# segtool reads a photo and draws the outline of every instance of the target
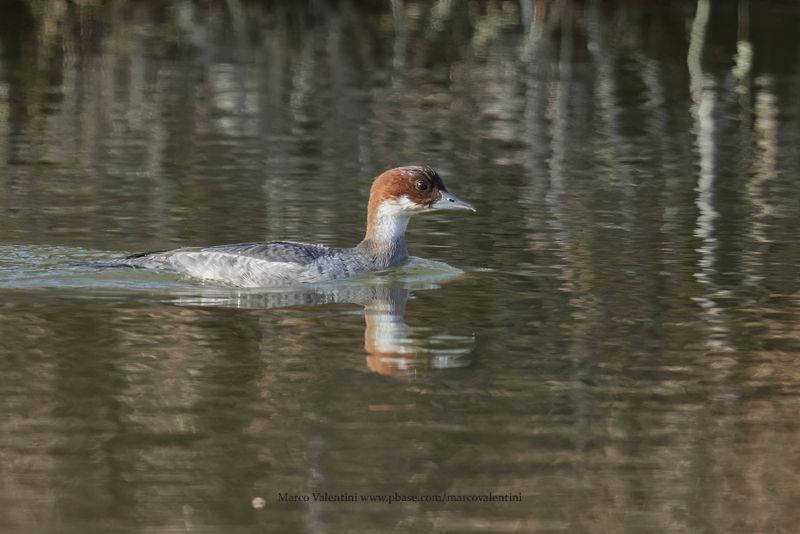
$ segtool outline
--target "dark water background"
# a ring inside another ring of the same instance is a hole
[[[0,528],[4,532],[794,532],[800,522],[800,266],[800,6],[794,2],[478,1],[403,2],[97,1],[4,1],[0,29]],[[414,265],[398,273],[316,292],[237,292],[167,276],[90,271],[74,262],[155,248],[281,238],[348,244],[361,239],[370,178],[390,166],[423,162],[436,166],[451,190],[478,205],[478,214],[438,214],[416,218],[409,229],[411,254],[453,266]],[[413,496],[511,494],[522,502],[287,503],[278,493]]]

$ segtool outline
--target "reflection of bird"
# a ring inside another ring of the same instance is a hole
[[[319,305],[339,303],[349,303],[363,305],[365,310],[364,348],[368,354],[366,358],[367,367],[375,373],[390,375],[409,375],[436,368],[467,367],[474,342],[473,337],[449,336],[424,338],[405,322],[405,306],[410,294],[409,287],[359,284],[348,283],[340,286],[318,287],[301,290],[281,291],[215,290],[196,295],[177,297],[176,302],[180,305],[270,309],[307,305]],[[426,279],[419,289],[435,287],[433,279]],[[437,281],[453,276],[451,272],[437,277]]]
[[[405,288],[383,288],[387,290],[381,293],[379,298],[375,298],[363,303],[365,307],[365,317],[364,348],[368,354],[366,361],[368,368],[378,374],[392,375],[399,374],[404,375],[426,370],[433,367],[433,354],[423,349],[412,337],[412,328],[404,321],[405,308],[409,293]]]
[[[474,341],[472,337],[449,336],[445,338],[440,336],[424,337],[405,322],[405,308],[410,292],[406,287],[375,287],[368,297],[360,302],[365,308],[365,320],[364,347],[368,355],[366,359],[367,367],[374,372],[387,375],[410,375],[438,368],[466,367],[469,363],[468,355],[472,350]]]
[[[135,267],[181,273],[203,279],[226,282],[243,287],[269,287],[328,281],[396,267],[409,259],[404,236],[411,215],[437,209],[459,209],[475,211],[474,207],[448,192],[438,174],[429,167],[412,166],[392,169],[375,178],[370,193],[366,234],[362,242],[353,248],[335,248],[322,245],[278,241],[274,242],[236,244],[207,247],[193,247],[138,254],[117,261],[114,265]]]

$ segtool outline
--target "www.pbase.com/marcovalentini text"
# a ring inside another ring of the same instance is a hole
[[[280,502],[350,502],[373,503],[385,503],[389,504],[407,502],[438,502],[442,503],[457,502],[522,502],[522,495],[510,493],[497,494],[490,492],[483,494],[467,494],[451,495],[446,493],[427,495],[408,495],[396,493],[390,494],[329,493],[325,492],[313,492],[309,494],[293,494],[286,492],[278,492],[278,498]]]

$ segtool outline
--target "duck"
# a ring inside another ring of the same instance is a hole
[[[475,212],[477,208],[447,190],[439,174],[427,165],[415,165],[389,169],[375,178],[371,186],[367,210],[367,222],[364,238],[356,245],[347,249],[320,244],[286,241],[253,242],[199,247],[187,247],[134,254],[117,261],[116,265],[138,269],[181,274],[192,278],[247,288],[265,288],[329,282],[396,268],[407,262],[409,257],[405,236],[410,219],[415,215],[440,210],[458,210]]]

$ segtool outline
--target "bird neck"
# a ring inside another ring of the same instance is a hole
[[[408,256],[405,240],[405,234],[411,215],[404,207],[402,200],[393,199],[384,201],[377,205],[371,205],[368,214],[368,219],[366,233],[364,238],[358,247],[373,256],[381,263],[386,263],[387,267],[396,265],[406,260]]]

